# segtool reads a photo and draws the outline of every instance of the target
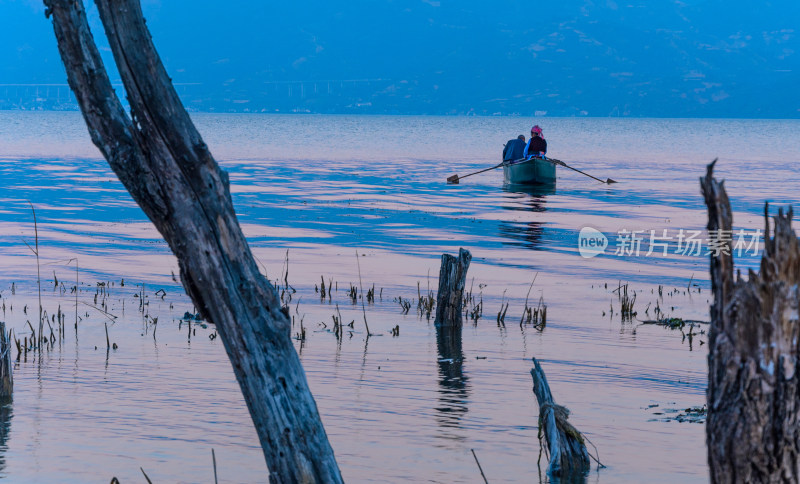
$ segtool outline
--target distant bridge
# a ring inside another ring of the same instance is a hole
[[[6,105],[8,107],[25,108],[29,109],[33,107],[54,107],[72,105],[77,106],[77,101],[68,84],[64,83],[0,83],[0,106]],[[173,83],[179,93],[187,86],[201,85],[199,83]],[[123,86],[122,82],[111,83],[115,89],[122,90]]]
[[[75,98],[67,84],[0,84],[0,101],[5,101],[15,105],[23,106],[32,102],[47,102],[47,101],[59,103],[76,103]]]
[[[253,110],[262,111],[285,110],[303,106],[308,102],[315,99],[326,98],[333,102],[356,106],[369,105],[370,103],[362,103],[361,99],[390,86],[393,80],[384,78],[351,79],[268,80],[257,82],[238,83],[234,80],[216,85],[194,82],[172,83],[186,106],[191,109],[207,109],[227,111]],[[0,109],[49,110],[78,110],[78,103],[67,83],[0,83]],[[121,94],[125,92],[122,82],[112,82],[112,86]],[[123,94],[119,97],[123,105],[127,105],[127,101]]]

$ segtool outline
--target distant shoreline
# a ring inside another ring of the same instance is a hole
[[[384,117],[388,116],[395,117],[466,117],[489,118],[550,119],[628,119],[635,120],[658,119],[691,120],[773,120],[800,121],[800,113],[795,117],[739,117],[717,116],[663,116],[641,115],[602,116],[594,115],[547,115],[503,114],[453,113],[429,113],[409,112],[403,113],[379,112],[337,111],[330,112],[294,111],[289,110],[281,111],[232,111],[194,110],[187,108],[187,112],[191,114],[212,115],[289,115],[312,116],[367,116]],[[0,107],[0,112],[59,113],[79,112],[77,105],[72,109],[12,109]],[[128,105],[123,107],[128,111]]]

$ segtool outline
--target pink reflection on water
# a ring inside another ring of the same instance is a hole
[[[707,481],[702,425],[650,421],[647,405],[681,408],[704,403],[706,351],[698,336],[691,351],[680,333],[621,321],[609,312],[620,305],[612,289],[630,280],[640,319],[652,317],[657,304],[668,315],[707,320],[707,260],[703,257],[618,257],[608,254],[587,260],[577,254],[577,232],[587,224],[611,236],[620,229],[703,229],[706,218],[696,183],[707,161],[716,156],[734,205],[737,226],[761,228],[761,201],[796,202],[797,175],[787,162],[798,146],[793,136],[797,122],[747,121],[748,131],[766,150],[750,156],[730,136],[744,121],[670,120],[547,120],[555,155],[593,174],[622,181],[611,188],[562,170],[554,191],[502,190],[499,173],[487,172],[450,187],[443,180],[496,163],[500,144],[526,120],[509,118],[320,117],[199,115],[195,120],[231,177],[236,212],[260,265],[272,281],[278,279],[289,249],[289,281],[298,291],[290,305],[296,328],[302,318],[309,338],[297,346],[345,477],[356,482],[419,481],[474,482],[478,473],[468,449],[475,448],[491,481],[520,482],[537,474],[536,408],[528,373],[533,355],[542,360],[557,400],[573,410],[573,422],[597,444],[608,468],[590,477],[593,482]],[[29,127],[18,139],[0,128],[0,265],[0,300],[8,306],[3,318],[23,337],[35,312],[35,261],[25,244],[34,236],[27,199],[37,207],[47,314],[59,307],[68,315],[64,345],[44,358],[20,362],[4,472],[12,481],[80,482],[114,474],[124,481],[140,479],[139,465],[156,481],[208,481],[211,446],[216,449],[221,482],[265,481],[265,468],[253,429],[220,342],[207,338],[214,328],[200,326],[190,342],[181,315],[194,309],[171,278],[178,266],[163,241],[98,156],[75,113],[0,113],[0,127],[12,119]],[[440,353],[432,323],[414,313],[402,315],[396,298],[416,299],[418,289],[436,288],[440,255],[462,246],[474,253],[467,284],[485,302],[484,318],[463,328],[463,362],[453,368]],[[52,272],[69,288],[76,256],[81,266],[82,301],[92,304],[97,281],[114,281],[109,311],[121,317],[108,329],[120,348],[105,358],[104,316],[81,303],[78,340],[71,325],[73,295],[53,291]],[[375,286],[381,296],[367,311],[371,330],[380,334],[366,341],[361,310],[344,295],[350,284],[359,285],[358,256],[364,288]],[[518,324],[528,287],[536,274],[529,302],[548,304],[548,323],[543,333]],[[323,125],[329,130],[331,143],[324,155],[297,148]],[[133,296],[140,282],[147,283],[149,316],[159,318],[155,340]],[[354,321],[353,332],[339,344],[328,329],[337,302],[345,322]],[[320,301],[314,289],[322,277],[339,285],[332,303]],[[510,302],[505,328],[495,323],[500,302]],[[662,133],[687,132],[680,148]],[[163,302],[153,294],[162,286],[170,295]],[[386,140],[385,150],[375,151],[372,139]],[[683,294],[691,278],[701,291]],[[463,143],[441,142],[469,132]],[[659,284],[676,293],[658,297]],[[400,337],[392,338],[388,331],[399,324]]]

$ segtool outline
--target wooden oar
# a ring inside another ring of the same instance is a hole
[[[504,161],[495,166],[474,172],[460,177],[456,174],[451,176],[447,178],[447,184],[458,184],[460,179],[484,172],[498,168],[502,166],[507,162]],[[518,161],[517,159],[513,161]]]
[[[616,183],[618,182],[614,180],[609,178],[607,180],[603,180],[588,174],[582,171],[572,167],[563,162],[563,161],[552,158],[547,158],[547,160],[551,161],[557,164],[565,167],[582,174],[600,182],[608,184]]]

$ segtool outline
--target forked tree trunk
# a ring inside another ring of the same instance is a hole
[[[201,313],[216,326],[232,364],[259,437],[272,482],[342,482],[341,476],[296,352],[290,341],[290,320],[282,310],[276,291],[259,272],[237,220],[230,196],[228,176],[216,163],[181,103],[153,45],[138,0],[100,0],[96,2],[132,111],[129,119],[114,92],[89,29],[82,0],[45,0],[71,88],[76,96],[93,141],[132,196],[161,233],[178,259],[182,284]]]
[[[708,415],[706,429],[711,480],[715,483],[797,483],[799,476],[800,440],[798,386],[800,377],[798,351],[800,328],[798,313],[800,306],[800,244],[791,226],[792,209],[785,216],[781,209],[774,219],[774,231],[770,234],[768,212],[765,206],[765,247],[759,273],[750,271],[746,282],[734,270],[730,242],[726,242],[727,254],[712,255],[710,263],[712,290],[714,294],[709,335]],[[710,237],[731,234],[732,212],[723,184],[713,178],[713,162],[701,184],[709,215],[708,228]]]
[[[578,430],[568,422],[569,410],[555,403],[546,377],[538,361],[533,357],[534,368],[530,370],[533,382],[533,390],[539,405],[539,417],[538,424],[540,436],[544,437],[550,457],[547,471],[548,475],[564,482],[585,482],[585,476],[590,467],[590,459],[583,437]]]

